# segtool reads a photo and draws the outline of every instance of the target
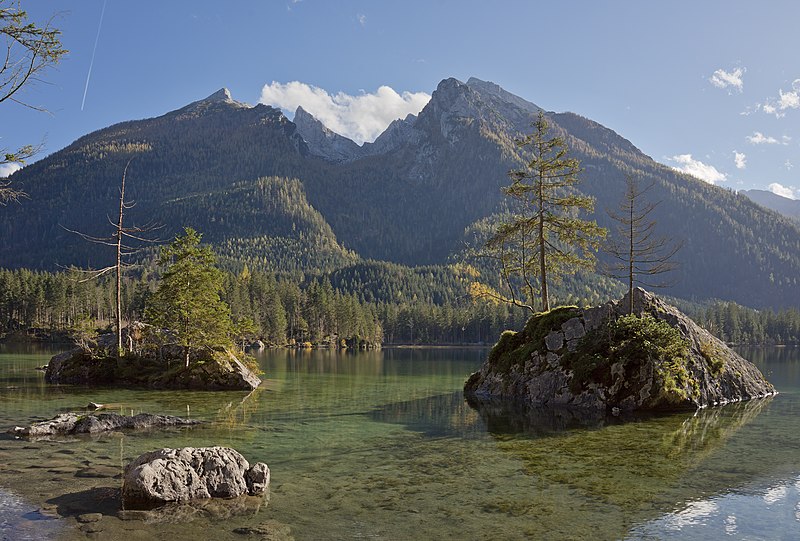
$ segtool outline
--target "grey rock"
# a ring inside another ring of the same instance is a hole
[[[62,413],[50,420],[34,423],[27,427],[15,427],[7,431],[17,437],[34,438],[57,435],[93,434],[124,429],[147,429],[198,425],[203,421],[184,419],[180,417],[143,413],[132,416],[126,416],[113,413],[105,413],[97,415],[85,415],[77,413]]]
[[[259,462],[254,465],[248,470],[245,473],[245,479],[247,486],[249,495],[260,495],[265,493],[269,486],[270,482],[270,471],[267,465]]]
[[[575,317],[563,323],[561,327],[562,331],[563,331],[565,340],[571,341],[584,337],[586,332],[581,318]]]
[[[122,491],[123,504],[127,509],[134,508],[144,509],[156,507],[169,502],[184,502],[193,500],[213,498],[231,498],[265,492],[269,482],[269,469],[262,463],[256,463],[254,472],[246,459],[234,449],[222,447],[194,448],[188,447],[180,449],[166,448],[143,454],[126,467]],[[248,485],[248,475],[254,492],[250,492]]]
[[[538,369],[521,371],[514,367],[507,371],[493,364],[485,363],[478,372],[471,375],[465,385],[464,392],[470,403],[480,404],[495,400],[507,400],[532,406],[561,406],[602,411],[667,410],[698,408],[770,396],[778,393],[754,365],[729,349],[725,344],[703,329],[675,308],[640,288],[633,290],[634,313],[640,316],[647,314],[674,327],[689,344],[688,359],[684,366],[686,374],[678,383],[682,388],[667,387],[659,374],[671,359],[646,359],[628,364],[614,363],[601,381],[582,381],[576,386],[573,381],[575,375],[555,352],[560,351],[566,336],[568,350],[574,351],[586,333],[599,328],[606,321],[626,315],[631,302],[628,296],[595,308],[584,310],[581,316],[568,320],[557,329],[553,329],[545,338],[545,351],[538,351],[539,359],[544,355],[547,362],[538,364]]]
[[[584,326],[587,332],[595,329],[613,313],[613,308],[611,304],[607,304],[605,305],[585,310],[583,314]]]
[[[334,132],[325,126],[317,119],[301,107],[297,107],[293,121],[297,127],[297,131],[307,143],[310,153],[334,162],[346,162],[351,161],[361,156],[362,150],[360,146],[350,139]]]
[[[372,143],[364,143],[363,148],[363,156],[372,155],[385,154],[390,152],[405,145],[419,142],[422,137],[421,133],[415,129],[415,122],[417,118],[414,114],[409,114],[403,119],[395,119],[378,138]]]
[[[564,343],[564,334],[560,331],[551,331],[545,338],[545,342],[546,346],[549,351],[558,351],[563,347]]]

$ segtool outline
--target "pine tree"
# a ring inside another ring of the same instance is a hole
[[[177,343],[183,347],[186,366],[188,367],[191,351],[199,348],[225,346],[230,345],[232,323],[229,307],[220,298],[223,282],[223,274],[216,266],[216,259],[209,246],[200,246],[201,235],[191,228],[186,227],[183,236],[178,236],[169,246],[162,249],[158,264],[167,267],[146,311],[146,317],[153,325],[174,333]]]
[[[618,223],[615,234],[606,247],[606,251],[614,258],[614,262],[606,266],[606,274],[628,281],[629,313],[633,314],[633,288],[635,284],[651,287],[666,287],[674,283],[670,281],[655,281],[649,278],[669,272],[677,268],[673,258],[682,245],[662,236],[655,235],[656,222],[648,217],[660,202],[650,202],[645,199],[647,192],[652,188],[653,183],[641,188],[638,180],[630,176],[626,176],[626,192],[617,211],[608,211],[609,216]]]
[[[549,126],[541,110],[533,125],[534,131],[516,143],[525,151],[530,151],[530,157],[523,168],[509,172],[513,184],[502,189],[504,194],[511,197],[513,213],[510,220],[500,224],[486,245],[486,255],[499,264],[501,279],[508,292],[508,296],[499,294],[488,288],[475,288],[480,294],[534,311],[535,298],[539,297],[542,312],[550,309],[549,284],[568,272],[579,269],[591,270],[596,262],[593,254],[606,231],[595,223],[578,217],[580,211],[593,212],[594,199],[575,192],[574,186],[579,182],[580,166],[578,160],[567,157],[568,149],[563,138],[557,136],[549,137]]]

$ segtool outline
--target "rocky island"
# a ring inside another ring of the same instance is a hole
[[[737,354],[678,310],[640,287],[633,290],[633,313],[629,314],[630,296],[585,311],[574,307],[562,307],[532,317],[521,332],[505,331],[479,371],[469,377],[464,389],[467,400],[474,405],[513,401],[526,406],[542,407],[559,406],[599,412],[664,411],[698,408],[775,395],[776,389],[764,377],[757,367]]]
[[[138,322],[123,330],[124,339],[129,351],[119,359],[114,354],[115,336],[108,334],[100,336],[97,341],[52,357],[46,368],[45,381],[54,384],[74,384],[96,386],[128,386],[165,389],[229,390],[254,390],[262,382],[255,372],[257,368],[226,347],[205,347],[192,350],[189,363],[184,363],[184,349],[175,345],[155,343],[150,337],[149,326]]]

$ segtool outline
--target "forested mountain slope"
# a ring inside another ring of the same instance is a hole
[[[226,259],[281,271],[328,272],[338,269],[343,284],[356,289],[375,276],[393,276],[388,267],[357,263],[361,258],[413,266],[450,264],[474,225],[504,209],[500,188],[508,183],[507,172],[522,160],[513,139],[528,131],[538,107],[490,83],[471,78],[467,83],[444,79],[419,115],[394,122],[376,142],[359,147],[333,134],[304,111],[299,114],[300,130],[278,110],[262,105],[251,107],[233,101],[225,91],[156,118],[122,123],[87,135],[66,148],[17,172],[12,181],[31,196],[21,204],[0,209],[0,266],[51,269],[68,264],[104,266],[111,256],[62,229],[69,228],[96,235],[108,230],[107,215],[115,216],[121,172],[132,156],[127,189],[137,204],[129,213],[129,223],[159,222],[165,226],[158,235],[168,238],[185,225],[198,228]],[[573,113],[547,113],[554,131],[565,136],[573,154],[583,165],[581,190],[597,198],[595,219],[608,227],[607,208],[614,208],[622,196],[627,172],[655,185],[651,197],[663,201],[654,213],[662,233],[686,242],[678,257],[682,267],[670,294],[687,298],[722,298],[755,307],[800,306],[800,231],[795,223],[770,213],[743,196],[702,182],[653,161],[617,133]]]

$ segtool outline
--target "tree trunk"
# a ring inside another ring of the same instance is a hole
[[[634,277],[634,216],[635,196],[633,194],[630,201],[630,220],[629,269],[629,315],[633,315],[634,309],[633,289]]]
[[[120,191],[119,210],[119,217],[116,234],[116,314],[117,348],[117,358],[119,359],[123,356],[122,325],[121,298],[122,262],[122,252],[123,220],[125,204],[124,202],[125,182],[127,170],[131,160],[129,160],[123,172]]]
[[[546,270],[545,247],[544,222],[544,211],[543,207],[544,203],[543,181],[540,177],[539,182],[539,206],[538,241],[540,250],[539,257],[541,281],[542,311],[546,312],[550,310],[547,282]]]

